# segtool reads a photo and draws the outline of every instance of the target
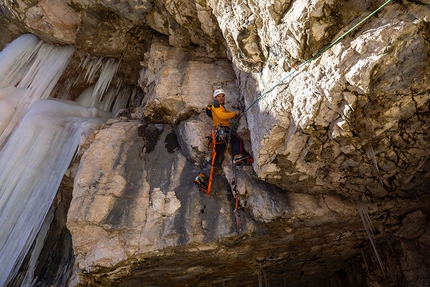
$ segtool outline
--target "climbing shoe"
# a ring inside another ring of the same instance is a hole
[[[206,177],[203,173],[199,173],[197,177],[196,177],[194,182],[198,185],[199,189],[205,192],[207,191],[208,184],[207,181]]]
[[[254,160],[251,155],[243,155],[239,154],[234,156],[233,163],[235,165],[253,165],[251,164],[255,161]]]

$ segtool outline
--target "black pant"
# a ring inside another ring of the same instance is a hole
[[[214,161],[214,168],[220,166],[223,162],[225,150],[227,146],[228,137],[230,138],[230,142],[232,150],[233,159],[235,155],[241,154],[244,155],[250,155],[245,149],[243,139],[239,135],[234,132],[230,130],[225,130],[227,135],[224,140],[218,137],[217,136],[215,151],[216,153]],[[201,170],[200,173],[203,173],[208,179],[212,163],[212,156],[211,159]]]

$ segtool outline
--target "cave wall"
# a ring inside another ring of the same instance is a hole
[[[0,3],[0,48],[21,34],[30,33],[53,45],[73,45],[76,51],[68,70],[59,81],[57,93],[66,87],[69,79],[77,79],[74,90],[68,91],[76,97],[88,84],[77,75],[76,68],[86,56],[121,59],[121,65],[112,84],[124,83],[141,89],[142,97],[86,143],[75,179],[67,226],[71,233],[76,264],[69,286],[165,286],[201,286],[229,284],[287,286],[405,286],[426,286],[430,280],[428,254],[430,243],[428,225],[429,150],[429,1],[394,1],[322,54],[317,53],[381,5],[382,1],[297,0],[293,1],[145,1],[23,0]],[[211,124],[201,109],[212,100],[212,90],[220,86],[227,90],[227,108],[243,110],[238,129],[255,159],[254,165],[238,170],[241,224],[239,233],[235,215],[233,194],[229,186],[232,179],[231,165],[227,159],[216,173],[214,191],[208,198],[194,187],[193,178],[208,155],[206,140]],[[365,231],[371,222],[370,235]],[[368,214],[370,221],[361,221]]]

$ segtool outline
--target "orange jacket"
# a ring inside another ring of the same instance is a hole
[[[237,113],[226,110],[226,108],[222,105],[221,105],[217,108],[216,109],[213,105],[212,108],[212,117],[214,126],[219,126],[217,125],[221,124],[224,126],[230,127],[230,124],[228,120],[233,118],[237,115],[235,114]]]

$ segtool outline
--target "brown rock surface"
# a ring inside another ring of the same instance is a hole
[[[67,226],[71,233],[75,263],[74,276],[67,283],[71,286],[430,286],[429,188],[430,184],[429,90],[430,42],[428,1],[394,1],[322,54],[317,53],[384,2],[378,1],[293,0],[289,1],[165,1],[7,0],[0,3],[0,47],[4,46],[17,36],[29,32],[54,45],[73,44],[76,51],[67,71],[60,79],[55,96],[68,89],[72,100],[92,84],[84,80],[79,68],[84,58],[114,59],[121,64],[110,87],[121,88],[123,84],[140,90],[139,97],[86,143],[75,179]],[[211,124],[202,109],[212,101],[212,89],[219,86],[226,88],[229,108],[242,108],[238,130],[255,158],[254,166],[240,168],[237,175],[240,198],[241,232],[237,232],[233,194],[230,187],[232,173],[229,155],[216,175],[212,194],[208,197],[195,188],[193,180],[208,153],[206,140]],[[294,69],[292,62],[301,70],[286,78]]]

